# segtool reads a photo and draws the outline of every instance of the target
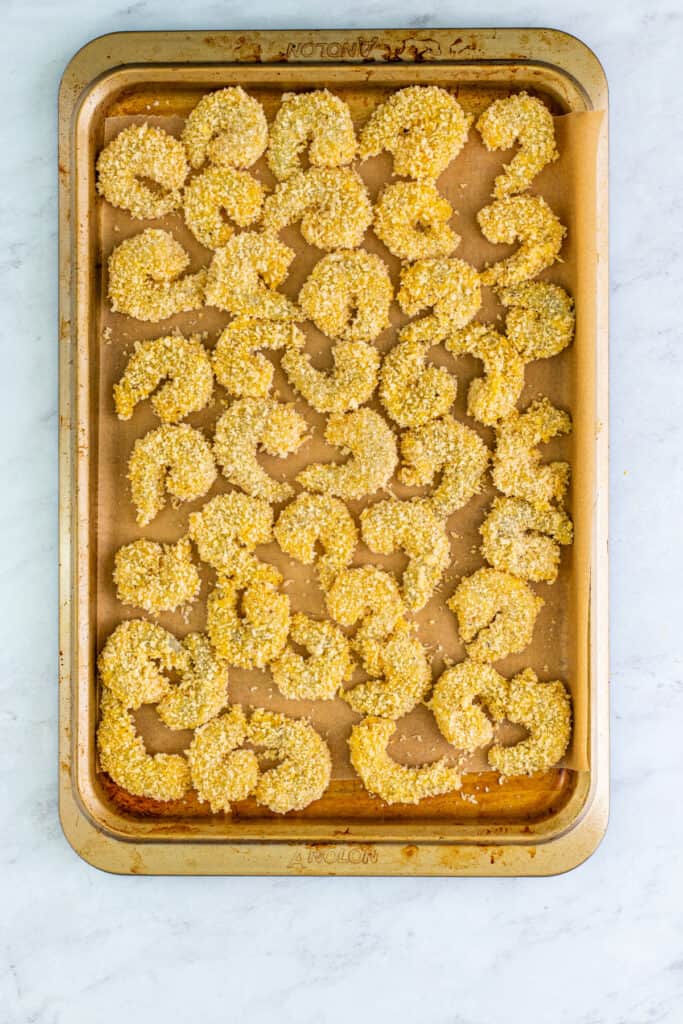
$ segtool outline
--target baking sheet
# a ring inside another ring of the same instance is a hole
[[[530,364],[520,407],[542,393],[574,415],[574,435],[546,446],[544,458],[568,458],[575,470],[568,503],[577,528],[575,547],[564,550],[558,583],[533,587],[547,602],[537,622],[533,644],[520,654],[501,661],[496,667],[507,676],[530,664],[542,679],[562,678],[570,685],[575,709],[574,737],[566,762],[572,768],[587,768],[588,674],[586,645],[592,460],[584,455],[593,446],[591,337],[587,333],[593,320],[595,245],[594,161],[600,113],[581,113],[555,118],[560,160],[537,176],[532,190],[544,196],[569,230],[561,262],[541,276],[564,285],[576,299],[578,316],[575,345],[555,359]],[[139,535],[168,542],[184,534],[188,515],[213,494],[231,489],[222,477],[207,497],[174,510],[169,506],[144,530],[136,526],[124,472],[133,441],[158,424],[147,402],[139,407],[130,423],[119,423],[114,414],[110,388],[122,373],[135,341],[178,330],[206,332],[209,348],[230,317],[212,308],[181,315],[159,324],[143,324],[103,309],[101,325],[97,494],[98,577],[97,582],[98,648],[117,622],[140,613],[118,604],[111,579],[114,551]],[[479,267],[512,251],[512,247],[488,245],[479,232],[474,214],[488,202],[493,179],[510,154],[488,154],[473,129],[467,147],[442,175],[438,184],[457,212],[452,225],[463,239],[455,254]],[[490,487],[451,518],[453,563],[436,597],[416,616],[420,637],[432,650],[435,679],[448,659],[459,662],[464,655],[453,617],[443,604],[460,578],[483,564],[478,551],[478,527],[494,491]],[[354,777],[347,757],[346,738],[357,716],[342,702],[293,702],[281,697],[267,673],[230,669],[230,699],[254,706],[265,705],[295,716],[307,715],[331,745],[335,780]],[[104,257],[124,238],[152,225],[170,229],[192,255],[192,271],[208,262],[212,254],[196,242],[177,213],[157,222],[140,222],[101,203],[101,235]],[[401,720],[390,752],[404,764],[420,763],[454,751],[437,732],[430,713],[421,707]],[[322,596],[313,572],[284,556],[275,544],[258,549],[259,556],[277,564],[292,582],[287,585],[293,611],[322,612]],[[455,361],[441,348],[433,348],[429,357],[454,371],[460,385],[454,413],[491,443],[493,434],[465,416],[467,383],[481,372],[480,363],[466,356]],[[305,245],[296,226],[281,234],[297,255],[282,290],[294,297],[320,252]],[[339,455],[321,441],[312,441],[284,462],[264,456],[262,464],[280,479],[292,477],[307,463]],[[137,717],[149,750],[179,750],[189,743],[190,733],[173,733],[161,726],[152,708],[144,708]],[[203,566],[203,590],[188,619],[177,613],[160,615],[158,621],[178,635],[204,627],[205,599],[213,574]],[[359,166],[373,198],[391,173],[391,157],[384,155]],[[182,118],[142,116],[106,119],[106,140],[127,124],[147,120],[177,135],[182,127]],[[310,424],[321,427],[325,420],[299,400],[278,369],[274,392],[284,400],[294,400]],[[330,343],[307,324],[308,348],[318,366],[328,365]],[[402,556],[376,557],[360,544],[355,564],[370,560],[398,570],[406,563]],[[399,262],[368,231],[366,248],[381,254],[397,283]],[[220,402],[187,421],[209,431],[225,406]],[[394,305],[391,328],[376,341],[384,351],[395,341],[395,330],[407,320]],[[355,117],[363,121],[380,92],[366,90],[361,108],[348,96]],[[488,291],[478,319],[491,320],[500,312]],[[483,752],[465,761],[465,770],[476,771],[487,766]],[[254,89],[272,118],[277,97]],[[266,184],[275,184],[262,160],[253,171]],[[393,483],[390,488],[399,498],[422,492]],[[504,737],[518,736],[509,725],[501,730]],[[352,501],[350,508],[357,514],[365,503]],[[216,396],[228,402],[227,394],[218,387]],[[266,353],[277,367],[278,354]]]

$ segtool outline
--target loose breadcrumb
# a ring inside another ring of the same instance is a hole
[[[180,142],[161,129],[145,123],[124,128],[100,153],[97,163],[97,190],[113,206],[129,211],[135,219],[158,219],[177,209],[181,204],[181,190],[189,171],[184,147]],[[139,178],[154,181],[159,188],[153,190]]]
[[[146,525],[164,508],[166,491],[180,501],[192,501],[206,494],[216,479],[216,467],[209,443],[200,431],[186,424],[171,425],[166,423],[136,441],[128,465],[128,478],[130,482],[132,499],[136,509],[137,523],[142,526]]]

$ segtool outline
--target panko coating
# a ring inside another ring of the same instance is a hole
[[[198,168],[208,159],[212,164],[245,169],[253,165],[265,151],[268,140],[268,127],[262,106],[256,99],[250,96],[239,86],[233,86],[204,95],[188,116],[183,130],[182,137],[192,168]]]
[[[198,511],[189,515],[189,534],[197,547],[200,559],[221,573],[247,583],[257,577],[277,585],[282,581],[282,576],[275,567],[259,560],[254,554],[255,547],[272,541],[273,510],[267,501],[238,492],[216,495]]]
[[[114,385],[113,392],[116,412],[119,419],[128,421],[132,416],[136,405],[150,397],[153,410],[163,423],[175,423],[191,413],[206,408],[213,394],[213,374],[208,353],[197,336],[187,338],[177,334],[137,342],[120,380]]]
[[[351,457],[345,463],[312,463],[295,478],[304,488],[350,500],[373,494],[388,483],[398,462],[396,439],[394,433],[382,417],[371,409],[363,408],[347,413],[335,413],[329,416],[324,438],[330,444],[341,448],[344,453],[349,452]]]
[[[332,767],[331,755],[328,746],[308,721],[294,719],[282,714],[259,708],[254,710],[249,723],[248,740],[255,745],[265,747],[268,752],[272,752],[281,760],[277,766],[262,772],[259,778],[255,793],[256,801],[276,813],[284,814],[294,810],[300,810],[321,797],[329,785]]]
[[[215,251],[206,277],[206,304],[238,316],[279,321],[300,320],[300,314],[295,304],[286,296],[275,289],[285,280],[295,252],[271,235],[255,231],[244,231],[231,237],[223,247]]]
[[[496,331],[488,324],[474,323],[445,339],[445,347],[454,355],[471,354],[484,363],[484,377],[475,379],[469,386],[467,406],[468,414],[484,425],[493,426],[513,409],[522,392],[524,385],[525,362],[509,339]]]
[[[108,293],[112,310],[132,317],[141,321],[158,322],[185,311],[197,310],[204,305],[207,269],[182,276],[189,266],[190,257],[181,244],[167,231],[149,228],[138,234],[126,239],[114,248],[108,259],[109,284]]]
[[[455,399],[457,391],[457,379],[445,368],[426,364],[427,356],[432,344],[428,341],[405,340],[401,331],[398,343],[384,355],[381,368],[379,396],[383,406],[391,418],[401,427],[418,427],[447,413]]]
[[[187,671],[190,666],[189,653],[176,637],[159,625],[143,619],[132,619],[121,622],[109,636],[98,658],[98,670],[103,684],[127,709],[136,710],[143,704],[157,703],[171,692],[172,685],[166,673]]]
[[[387,639],[393,632],[406,611],[397,583],[393,575],[373,565],[364,565],[345,570],[338,574],[326,595],[326,608],[331,618],[343,627],[351,627],[359,624],[351,645],[362,658],[365,670],[372,675],[379,676],[382,672],[382,650]]]
[[[448,226],[454,210],[446,198],[441,195],[435,185],[424,181],[399,181],[386,186],[376,202],[373,226],[375,233],[392,254],[403,260],[412,261],[425,258],[449,256],[460,242],[460,237]]]
[[[454,331],[466,326],[478,311],[481,305],[481,292],[479,274],[471,265],[460,259],[443,257],[420,260],[402,269],[399,290],[396,297],[399,305],[404,313],[413,317],[431,307],[433,313],[414,321],[403,328],[401,335],[404,340],[422,341],[436,344]]]
[[[538,509],[523,499],[510,497],[494,499],[491,508],[479,530],[483,539],[481,547],[483,556],[493,568],[508,572],[522,579],[552,583],[556,580],[560,559],[560,545],[570,545],[573,540],[573,525],[567,514],[561,509]]]
[[[161,129],[145,123],[126,127],[101,151],[97,161],[97,191],[113,206],[126,210],[136,219],[158,219],[177,209],[182,201],[181,189],[189,172],[189,168],[183,144]],[[154,182],[159,188],[151,189],[144,179]]]
[[[217,381],[232,394],[241,397],[263,398],[267,396],[273,380],[274,366],[266,357],[260,354],[259,349],[266,348],[276,350],[301,349],[306,341],[302,331],[292,323],[237,317],[221,332],[212,355],[212,365]]]
[[[509,573],[490,568],[481,568],[463,579],[447,603],[457,617],[459,630],[469,656],[475,661],[492,662],[521,651],[531,642],[536,619],[544,601],[533,592],[528,584]]]
[[[183,211],[186,224],[200,243],[210,249],[218,249],[225,245],[234,233],[234,229],[224,215],[240,227],[246,227],[258,221],[261,214],[265,193],[263,185],[248,172],[224,166],[211,166],[191,179],[183,193]]]
[[[507,307],[506,322],[506,334],[521,356],[528,361],[555,356],[571,344],[574,336],[575,322],[574,301],[561,286],[545,282],[525,282],[515,286],[499,289],[498,298]]]
[[[376,677],[341,691],[340,695],[353,710],[362,715],[377,715],[384,718],[395,719],[408,713],[425,698],[432,684],[430,664],[422,645],[412,633],[406,623],[400,622],[394,632],[379,648]]]
[[[273,531],[276,539],[283,552],[305,564],[314,564],[322,589],[329,589],[337,575],[350,564],[358,542],[358,531],[351,513],[340,499],[327,495],[304,493],[300,494],[282,510]],[[322,549],[322,554],[317,554],[318,543]]]
[[[356,171],[349,168],[314,168],[298,173],[279,184],[275,190],[265,201],[262,224],[264,229],[276,233],[291,224],[301,221],[301,234],[307,243],[323,250],[352,249],[360,246],[373,217],[372,206],[365,184]]]
[[[538,99],[523,91],[494,101],[479,117],[476,126],[488,151],[510,149],[518,141],[520,149],[509,164],[505,165],[505,172],[496,178],[492,195],[498,199],[525,191],[536,176],[546,165],[556,160],[559,155],[556,148],[553,117],[547,107]]]
[[[558,260],[566,230],[544,199],[539,196],[523,195],[497,200],[477,213],[477,220],[484,236],[490,243],[510,245],[519,240],[520,246],[513,255],[491,265],[479,275],[483,285],[505,286],[516,285],[535,276]]]
[[[426,500],[436,515],[445,519],[466,504],[481,488],[490,457],[489,450],[477,433],[450,416],[444,416],[421,427],[405,431],[401,439],[402,467],[398,473],[400,481],[408,486],[432,485],[436,476],[440,474],[440,479]]]
[[[189,538],[183,538],[174,544],[163,544],[145,539],[140,539],[122,546],[115,554],[113,578],[117,592],[117,598],[124,604],[141,608],[153,615],[163,611],[173,611],[191,603],[197,598],[200,588],[200,579],[198,571],[191,558],[191,544]]]
[[[215,589],[209,595],[207,605],[207,631],[217,655],[230,665],[242,668],[263,668],[270,662],[278,658],[284,649],[289,631],[290,619],[290,598],[276,590],[272,583],[257,578],[246,584],[232,577],[219,575]]]
[[[393,289],[387,267],[378,255],[361,250],[330,253],[317,262],[301,288],[298,299],[303,315],[314,323],[327,337],[350,341],[372,341],[389,326],[389,310],[393,297]]]
[[[183,639],[182,644],[189,658],[189,665],[180,672],[180,681],[157,704],[157,713],[162,722],[172,730],[196,729],[217,716],[227,704],[228,669],[225,663],[216,657],[207,636],[199,633],[190,633]]]
[[[248,730],[247,720],[241,705],[232,705],[224,714],[197,728],[187,754],[193,784],[201,802],[208,802],[213,813],[221,811],[230,814],[232,802],[244,800],[255,791],[259,775],[259,764],[256,754],[251,750],[237,749],[247,740]]]
[[[138,525],[144,526],[151,522],[166,504],[166,491],[179,501],[192,501],[206,494],[214,483],[217,473],[213,455],[209,443],[201,431],[186,424],[165,424],[141,437],[135,442],[128,464],[128,477]]]
[[[352,411],[371,397],[377,386],[380,361],[380,354],[374,346],[364,341],[337,341],[332,348],[333,367],[330,371],[314,368],[309,357],[301,348],[289,347],[282,357],[281,365],[292,385],[315,410],[321,413],[344,412]]]
[[[353,123],[348,106],[343,100],[326,89],[307,92],[283,93],[281,104],[271,128],[267,157],[269,166],[275,177],[280,181],[290,178],[302,169],[301,155],[307,147],[310,165],[314,168],[337,168],[351,163],[357,152],[357,143]]]
[[[270,669],[275,683],[282,694],[289,699],[300,700],[332,700],[340,687],[352,677],[354,666],[349,641],[340,629],[331,622],[324,620],[320,621],[303,614],[292,615],[289,637],[292,642],[305,649],[309,653],[305,657],[298,653],[288,644],[278,659],[271,663]]]
[[[546,397],[533,402],[522,412],[514,410],[496,427],[496,446],[492,468],[492,477],[494,485],[507,496],[523,498],[539,509],[548,509],[553,501],[563,501],[569,483],[570,467],[566,461],[540,462],[541,456],[537,446],[559,436],[569,434],[572,427],[571,419],[568,413],[553,406]]]

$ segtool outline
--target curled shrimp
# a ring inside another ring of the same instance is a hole
[[[284,814],[290,811],[302,809],[321,797],[329,785],[332,767],[331,755],[328,746],[308,721],[301,719],[296,719],[264,709],[255,709],[249,723],[248,740],[255,745],[265,747],[267,751],[274,752],[281,763],[261,773],[255,791],[256,801],[276,813]]]
[[[564,510],[553,508],[540,510],[521,498],[495,498],[490,510],[479,531],[483,539],[481,550],[484,557],[493,568],[510,573],[522,579],[552,583],[556,580],[560,559],[560,545],[572,544],[573,537],[572,523]]]
[[[271,128],[267,158],[270,169],[279,182],[288,179],[301,170],[301,155],[308,145],[308,155],[311,166],[315,168],[337,168],[351,163],[356,154],[357,144],[353,123],[348,105],[341,99],[326,89],[303,93],[283,93],[281,104]]]
[[[508,309],[506,317],[506,333],[522,358],[528,361],[551,357],[558,354],[571,344],[574,335],[575,317],[573,300],[561,286],[544,282],[526,282],[515,286],[501,289],[498,294],[499,299]]]
[[[216,480],[216,467],[209,443],[200,431],[186,424],[164,424],[136,441],[128,465],[128,477],[138,525],[145,526],[165,507],[165,490],[179,501],[192,501],[206,494]]]
[[[358,173],[350,168],[314,168],[298,173],[280,183],[272,194],[265,201],[262,224],[266,230],[277,232],[289,225],[301,220],[301,233],[306,242],[323,250],[350,249],[361,245],[366,231],[372,221],[372,205],[365,185]]]
[[[507,777],[548,770],[561,759],[568,746],[571,728],[571,701],[564,685],[561,681],[540,682],[532,669],[526,669],[508,681],[490,666],[471,661],[466,661],[445,671],[436,684],[430,705],[439,728],[446,739],[460,749],[470,752],[492,741],[493,729],[484,707],[496,723],[505,720],[526,726],[529,737],[511,746],[496,743],[488,750],[488,761],[491,767]],[[473,702],[478,698],[482,706]]]
[[[367,717],[353,727],[348,741],[351,762],[367,790],[389,804],[399,803],[416,804],[425,798],[455,791],[461,788],[461,774],[443,758],[431,764],[415,767],[403,766],[392,759],[387,752],[387,746],[396,728],[396,722],[378,717]]]
[[[484,425],[493,426],[514,408],[524,386],[525,363],[512,342],[504,335],[500,334],[489,325],[476,323],[461,330],[446,338],[445,346],[453,355],[470,354],[481,360],[484,365],[484,377],[475,379],[470,385],[468,391],[467,410],[470,415]]]
[[[294,324],[265,320],[256,320],[245,317],[239,317],[231,322],[220,334],[212,358],[213,369],[218,382],[233,394],[241,397],[266,398],[272,384],[274,369],[273,364],[256,350],[261,348],[278,349],[301,349],[306,341],[303,334]]]
[[[202,308],[204,302],[207,271],[203,268],[196,273],[180,276],[188,269],[190,258],[182,245],[167,231],[148,228],[139,234],[125,240],[115,247],[108,259],[109,283],[108,292],[112,310],[142,321],[155,322],[164,320],[178,313]]]
[[[394,433],[381,416],[372,410],[365,407],[348,413],[334,413],[329,417],[324,437],[328,443],[352,454],[346,463],[312,463],[295,478],[304,488],[350,500],[372,494],[386,485],[391,478],[398,460]]]
[[[408,563],[403,574],[401,592],[407,608],[412,611],[420,610],[432,596],[450,559],[450,544],[443,519],[435,515],[428,502],[420,499],[405,501],[391,499],[378,502],[365,508],[361,514],[361,533],[366,544],[374,553],[389,554],[398,549],[403,550],[408,556]]]
[[[173,611],[194,601],[200,591],[200,579],[198,571],[191,558],[191,544],[189,538],[183,538],[175,544],[162,544],[146,539],[140,539],[121,547],[115,554],[113,578],[117,589],[117,597],[123,604],[135,606],[153,614],[165,611]]]
[[[420,260],[402,270],[397,300],[404,313],[413,316],[430,307],[434,313],[416,320],[402,329],[403,340],[428,341],[433,344],[442,340],[449,334],[467,325],[476,314],[481,304],[481,292],[478,272],[471,265],[460,259],[443,257]]]
[[[189,171],[183,144],[161,129],[146,123],[125,128],[101,151],[97,163],[97,191],[113,206],[129,211],[135,219],[154,219],[162,217],[181,206],[181,190]],[[159,189],[153,190],[140,179],[154,180]]]
[[[135,342],[134,351],[119,382],[114,385],[113,393],[116,412],[119,419],[128,421],[132,416],[136,405],[151,396],[151,403],[155,413],[163,423],[175,423],[191,413],[203,409],[210,401],[213,390],[213,376],[209,356],[197,336],[185,338],[180,334]]]
[[[440,480],[426,501],[437,516],[446,518],[463,506],[481,489],[482,481],[489,462],[489,450],[477,433],[450,416],[444,416],[421,427],[405,431],[401,440],[401,452],[403,465],[399,473],[399,480],[408,486],[420,486],[432,484],[437,475],[441,474]]]
[[[132,619],[120,623],[109,636],[98,658],[98,670],[103,684],[125,708],[136,710],[143,704],[157,703],[171,692],[171,682],[164,673],[172,671],[184,672],[190,667],[189,653],[175,636],[159,625],[142,619]]]
[[[308,425],[293,406],[267,398],[245,398],[236,400],[219,419],[216,425],[214,441],[214,453],[224,475],[229,482],[242,488],[247,494],[274,502],[285,501],[294,493],[290,484],[274,480],[257,461],[257,452],[261,449],[271,455],[283,458],[297,450],[303,442]]]
[[[385,187],[375,207],[374,232],[392,254],[403,260],[413,261],[424,258],[448,256],[459,244],[461,238],[448,226],[453,214],[453,208],[432,183],[421,181],[399,181]]]
[[[382,648],[404,615],[405,607],[400,595],[398,585],[393,575],[370,564],[347,569],[337,575],[326,595],[326,607],[331,618],[341,626],[350,627],[359,624],[351,645],[362,657],[365,669],[371,675],[379,676],[382,672]]]
[[[254,231],[245,231],[231,237],[223,248],[216,250],[208,270],[206,282],[206,303],[238,316],[275,320],[294,320],[299,318],[297,307],[287,296],[274,290],[284,280],[295,253],[273,236]]]
[[[329,589],[337,575],[350,564],[358,541],[358,533],[354,520],[344,503],[337,498],[327,495],[301,493],[281,512],[274,529],[274,535],[283,552],[305,564],[315,563],[317,574],[323,589]],[[324,550],[320,556],[315,550],[318,542]]]
[[[362,161],[387,149],[394,157],[394,174],[417,179],[436,179],[461,150],[465,144],[472,117],[464,114],[460,105],[450,93],[438,86],[411,86],[395,92],[374,111],[361,133],[359,153]]]
[[[340,695],[353,710],[362,715],[377,715],[384,718],[395,719],[408,713],[425,697],[432,684],[430,665],[421,643],[411,633],[407,623],[399,621],[394,633],[379,647],[378,654],[377,677],[342,691]]]
[[[197,729],[187,754],[193,784],[201,802],[208,802],[212,812],[230,813],[232,802],[245,799],[254,792],[258,781],[259,767],[257,756],[253,751],[237,749],[247,740],[248,724],[241,705],[232,705],[228,711]]]
[[[329,337],[350,341],[372,341],[389,325],[389,310],[393,297],[393,290],[386,265],[377,255],[360,250],[332,253],[322,258],[313,268],[299,293],[299,304],[305,317],[313,321],[320,330]]]
[[[320,370],[312,366],[309,356],[299,348],[291,347],[283,354],[281,364],[291,384],[315,410],[321,413],[344,412],[356,409],[371,397],[377,385],[380,356],[375,346],[363,341],[339,341],[332,348],[333,369],[329,371]]]
[[[207,605],[207,631],[217,655],[231,665],[243,668],[262,668],[280,656],[285,646],[289,630],[290,618],[290,604],[287,596],[277,591],[273,584],[262,579],[255,579],[247,583],[234,577],[219,576],[215,590],[210,593]]]
[[[488,151],[510,149],[517,140],[520,145],[520,150],[509,164],[505,166],[505,173],[498,176],[494,184],[493,197],[500,199],[526,190],[534,178],[545,166],[558,158],[555,142],[554,122],[551,113],[543,103],[525,92],[495,100],[479,117],[476,126]]]
[[[289,636],[291,641],[307,650],[308,658],[299,654],[288,644],[280,656],[270,667],[273,678],[280,692],[289,699],[310,700],[332,700],[341,686],[352,677],[354,666],[349,642],[340,629],[329,621],[318,621],[303,614],[297,614],[292,617]]]
[[[239,86],[226,88],[204,95],[186,119],[182,136],[192,168],[199,168],[207,158],[212,164],[247,169],[258,160],[265,150],[268,140],[268,128],[263,108],[257,100],[250,96]]]
[[[546,397],[533,402],[522,412],[514,410],[498,424],[496,431],[496,450],[493,460],[492,477],[494,485],[507,496],[523,498],[539,509],[549,508],[553,501],[562,501],[568,486],[571,468],[567,462],[557,461],[541,464],[537,445],[558,436],[568,434],[571,430],[571,418],[567,413],[553,406]]]
[[[492,662],[521,651],[531,642],[535,621],[544,601],[534,593],[526,583],[509,573],[483,567],[463,579],[447,604],[457,617],[459,630],[469,656],[475,661]]]
[[[399,336],[399,341],[383,358],[380,379],[379,397],[389,416],[401,427],[418,427],[446,413],[453,404],[457,391],[457,379],[443,367],[425,365],[428,352],[432,345],[430,341],[404,340],[403,331]]]
[[[189,665],[180,672],[180,681],[157,703],[157,713],[162,722],[172,730],[194,729],[205,724],[219,714],[227,702],[228,671],[225,663],[216,657],[207,636],[199,633],[190,633],[181,642],[188,656]]]
[[[105,772],[119,785],[134,795],[165,801],[181,799],[190,788],[191,780],[189,765],[185,757],[181,755],[158,753],[154,755],[147,754],[142,737],[138,734],[132,717],[125,705],[105,686],[100,697],[100,721],[97,732],[98,759],[101,770]]]
[[[517,251],[511,256],[493,264],[480,274],[481,284],[500,286],[515,285],[535,276],[555,262],[559,256],[566,230],[552,210],[541,196],[522,195],[498,200],[480,210],[476,216],[482,232],[489,242],[511,244],[518,240],[520,245]]]
[[[184,190],[183,199],[183,210],[186,224],[200,243],[210,249],[218,249],[226,244],[234,232],[232,225],[224,218],[224,213],[239,227],[247,227],[259,219],[263,205],[265,192],[260,182],[247,172],[224,166],[211,166],[192,179]]]
[[[259,578],[277,585],[282,582],[282,576],[273,566],[259,560],[254,554],[255,548],[260,545],[269,543],[273,538],[272,530],[273,512],[269,503],[262,499],[248,496],[239,492],[217,495],[189,517],[189,534],[197,547],[200,559],[220,572],[244,583]]]

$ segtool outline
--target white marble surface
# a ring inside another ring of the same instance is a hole
[[[0,622],[0,1021],[10,1024],[105,1024],[171,1020],[306,1023],[356,1021],[420,1020],[432,1024],[488,1024],[499,1019],[536,1024],[648,1024],[682,1021],[683,973],[680,853],[683,843],[679,774],[683,703],[680,636],[682,459],[681,452],[681,281],[683,277],[683,105],[680,96],[683,13],[675,0],[438,1],[358,0],[326,9],[316,0],[196,0],[191,5],[172,0],[0,0],[0,86],[2,113],[0,296],[4,367],[0,450],[4,493],[0,514],[3,613]],[[117,878],[94,871],[76,857],[61,836],[56,807],[56,193],[55,148],[56,92],[61,71],[73,52],[94,35],[128,29],[318,26],[555,25],[581,36],[602,58],[610,81],[612,112],[612,583],[613,805],[608,837],[592,860],[570,875],[548,880],[220,879]]]

